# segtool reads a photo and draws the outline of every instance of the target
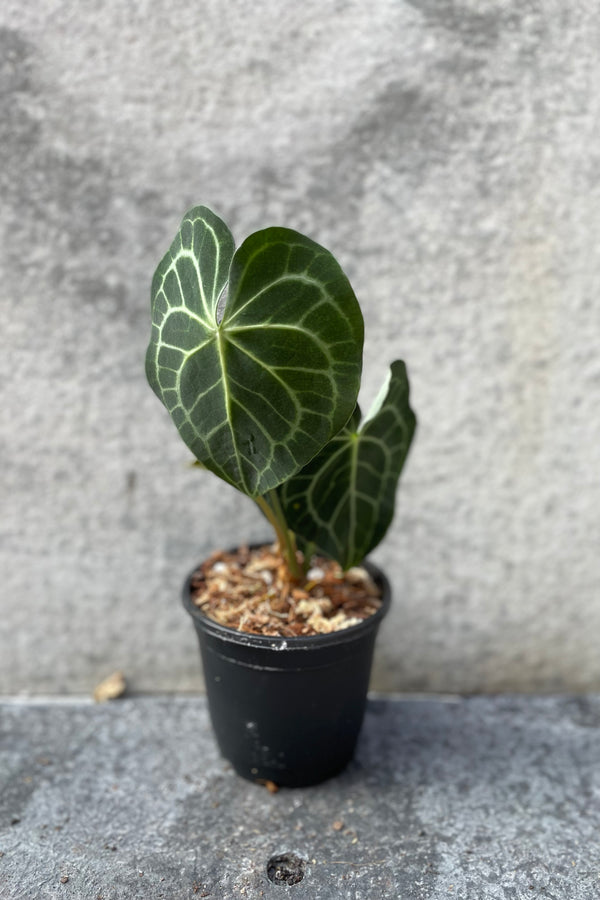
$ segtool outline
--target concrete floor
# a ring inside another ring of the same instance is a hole
[[[219,755],[212,738],[205,699],[198,696],[131,698],[99,706],[83,700],[5,701],[0,706],[0,899],[9,900],[68,898],[91,900],[269,897],[427,900],[524,898],[591,899],[600,893],[600,697],[483,697],[467,699],[371,699],[355,760],[340,777],[315,788],[271,792],[237,777]],[[303,879],[290,886],[268,880],[269,860],[287,853],[295,856],[277,871],[299,871]]]

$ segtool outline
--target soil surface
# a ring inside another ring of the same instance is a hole
[[[381,591],[364,567],[355,567],[344,572],[336,562],[322,557],[314,556],[304,578],[299,581],[292,579],[276,545],[266,545],[256,548],[241,547],[233,553],[218,551],[212,554],[195,573],[191,581],[192,600],[210,619],[235,630],[270,636],[294,637],[328,633],[355,625],[376,612],[381,607]]]

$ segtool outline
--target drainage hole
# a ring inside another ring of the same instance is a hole
[[[270,881],[275,884],[282,885],[294,885],[299,883],[304,878],[305,861],[293,853],[285,853],[271,857],[267,864],[267,874]]]

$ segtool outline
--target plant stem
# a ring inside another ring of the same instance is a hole
[[[276,533],[281,552],[285,559],[291,576],[295,580],[301,580],[302,572],[297,559],[295,534],[289,530],[276,490],[271,490],[267,494],[254,498],[257,504],[273,527]]]
[[[311,564],[312,557],[316,551],[316,546],[314,542],[307,542],[304,548],[304,566],[303,564],[304,575],[306,576]]]

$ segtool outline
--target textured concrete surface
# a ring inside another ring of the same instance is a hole
[[[600,889],[600,769],[600,698],[479,698],[467,700],[371,700],[355,761],[343,775],[319,787],[270,793],[233,775],[218,756],[209,729],[204,698],[145,698],[99,707],[79,703],[1,704],[0,762],[0,897],[4,900],[75,898],[79,900],[151,900],[202,897],[227,900],[238,897],[347,898],[351,900],[496,900],[533,898],[561,900],[592,900]],[[305,863],[303,881],[288,887],[270,882],[266,874],[270,858],[292,852]]]
[[[194,690],[199,684],[193,634],[180,611],[177,592],[187,570],[211,548],[268,533],[253,506],[209,477],[187,468],[188,453],[143,378],[150,276],[188,206],[210,204],[230,223],[238,239],[270,223],[300,228],[335,251],[353,281],[366,317],[365,400],[375,394],[389,361],[401,354],[408,362],[421,429],[403,482],[394,530],[377,555],[395,586],[397,604],[382,635],[374,685],[381,689],[482,691],[600,689],[600,556],[598,247],[600,242],[599,22],[594,4],[506,0],[442,2],[307,3],[246,2],[162,3],[73,5],[65,0],[5,1],[0,10],[0,301],[2,310],[0,520],[0,692],[85,692],[116,667],[140,690]]]

